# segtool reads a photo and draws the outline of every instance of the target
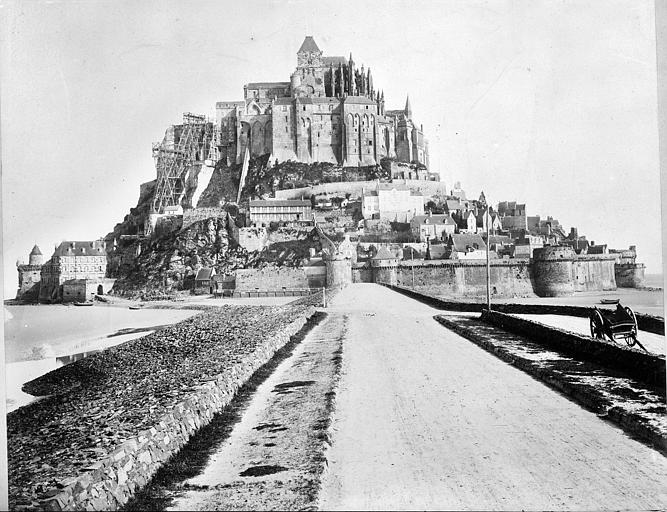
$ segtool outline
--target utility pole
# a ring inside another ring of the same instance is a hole
[[[411,259],[412,279],[412,289],[414,290],[415,285],[414,266],[414,249],[411,245]]]
[[[489,227],[490,219],[488,203],[487,203],[485,215],[486,219],[486,236],[487,234],[486,244],[486,294],[487,310],[491,311],[490,286],[490,257],[489,250],[490,252],[489,244],[490,246]]]

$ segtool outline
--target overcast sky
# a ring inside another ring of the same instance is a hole
[[[527,203],[528,215],[554,216],[567,228],[577,226],[588,238],[615,248],[636,244],[649,273],[661,271],[660,196],[657,139],[655,35],[653,1],[396,1],[270,1],[58,1],[3,3],[0,9],[2,46],[0,77],[2,145],[5,297],[14,296],[17,282],[15,259],[25,258],[35,242],[48,259],[55,244],[65,239],[93,239],[107,234],[136,203],[140,184],[156,177],[150,144],[161,139],[168,125],[179,121],[183,111],[212,114],[216,101],[242,99],[243,84],[252,81],[287,81],[296,64],[296,52],[306,35],[312,35],[326,55],[349,55],[372,70],[375,87],[385,91],[387,108],[402,108],[409,93],[415,120],[422,125],[430,142],[432,170],[439,171],[450,189],[455,180],[475,199],[483,189],[489,201],[514,200]]]

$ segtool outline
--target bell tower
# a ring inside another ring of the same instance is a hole
[[[297,53],[297,68],[291,77],[292,97],[322,97],[326,96],[322,52],[315,42],[312,36],[306,36],[302,44]]]

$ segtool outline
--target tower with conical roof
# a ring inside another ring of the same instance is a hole
[[[411,120],[412,118],[412,108],[410,102],[409,95],[407,95],[405,107],[405,110],[404,108],[406,118]]]
[[[35,244],[32,250],[29,255],[29,265],[37,265],[41,266],[43,263],[43,256],[38,246]]]
[[[35,244],[29,255],[29,264],[24,264],[17,262],[18,280],[18,288],[16,298],[20,300],[32,301],[37,300],[39,296],[41,276],[41,271],[43,263],[43,256],[38,246]]]

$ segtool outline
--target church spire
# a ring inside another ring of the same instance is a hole
[[[409,98],[409,96],[408,94],[406,101],[405,110],[405,114],[408,119],[412,119],[412,110]]]

